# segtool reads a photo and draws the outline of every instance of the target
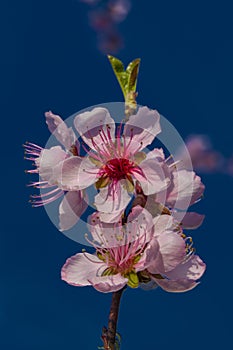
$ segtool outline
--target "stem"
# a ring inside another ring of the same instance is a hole
[[[133,115],[136,111],[137,107],[136,96],[137,98],[137,93],[133,92],[129,93],[128,93],[125,100],[125,121],[128,121],[131,115]]]
[[[108,329],[103,329],[102,339],[104,343],[104,349],[107,350],[115,350],[116,334],[117,329],[117,325],[119,310],[120,302],[123,291],[126,288],[124,288],[120,290],[112,293],[112,300],[111,305],[108,322]]]

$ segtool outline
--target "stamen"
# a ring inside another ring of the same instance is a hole
[[[35,198],[40,198],[42,199],[43,197],[47,197],[54,194],[55,193],[59,191],[60,191],[60,189],[56,187],[56,188],[50,191],[51,192],[42,193],[39,195],[31,195],[31,198],[37,199]]]
[[[33,205],[31,206],[36,207],[43,206],[50,203],[55,200],[61,197],[63,194],[64,193],[63,190],[60,190],[57,194],[51,197],[46,199],[36,200],[32,200],[28,201]]]

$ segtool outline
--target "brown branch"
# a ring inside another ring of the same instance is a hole
[[[108,322],[108,330],[104,327],[102,331],[102,337],[104,348],[106,350],[115,350],[116,334],[117,329],[117,325],[119,310],[120,302],[123,291],[126,288],[124,288],[120,290],[112,293],[112,300],[111,305]]]

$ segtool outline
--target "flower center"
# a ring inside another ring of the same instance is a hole
[[[108,177],[109,179],[118,181],[126,178],[131,174],[134,167],[134,163],[124,158],[116,158],[108,161],[104,167],[103,170],[104,175]]]
[[[135,264],[140,260],[141,256],[140,254],[127,258],[127,253],[126,256],[119,260],[119,252],[112,250],[105,252],[104,250],[101,254],[100,250],[97,254],[98,257],[105,262],[108,266],[104,271],[101,276],[108,276],[120,273],[124,277],[128,278],[128,282],[127,283],[131,288],[135,288],[139,286],[139,281],[137,273],[134,268]],[[126,249],[122,247],[121,247],[121,249]]]

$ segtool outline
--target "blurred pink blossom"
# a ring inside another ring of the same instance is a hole
[[[186,140],[186,146],[189,152],[192,163],[193,168],[197,171],[205,173],[222,172],[223,168],[222,167],[225,162],[224,156],[219,152],[214,149],[210,139],[207,135],[201,135],[197,134],[195,135],[190,135]],[[184,167],[188,167],[189,162],[186,158],[182,149],[179,149],[177,153],[177,157],[181,159],[183,163]]]
[[[118,28],[119,23],[125,20],[131,8],[131,2],[128,0],[112,0],[102,1],[80,0],[83,2],[91,6],[91,9],[88,14],[89,20],[89,25],[95,30],[97,37],[97,45],[100,51],[106,54],[117,53],[123,46],[123,39],[120,34]]]

